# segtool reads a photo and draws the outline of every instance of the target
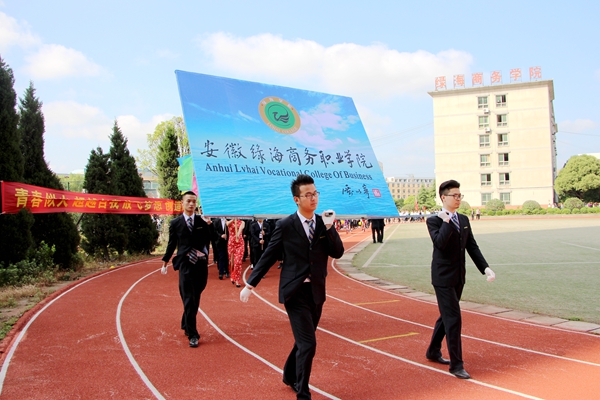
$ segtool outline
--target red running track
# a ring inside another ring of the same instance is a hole
[[[199,348],[191,349],[179,326],[182,310],[177,284],[177,274],[170,270],[166,276],[160,274],[160,261],[156,259],[110,270],[74,284],[55,294],[31,310],[19,322],[8,341],[0,372],[1,398],[6,399],[108,398],[131,399],[291,399],[296,396],[281,380],[281,368],[293,343],[290,326],[282,306],[277,301],[278,269],[272,268],[246,305],[239,301],[239,290],[226,280],[219,281],[215,266],[209,267],[209,283],[202,297],[198,328],[202,335]],[[313,398],[318,399],[510,399],[514,398],[587,399],[597,398],[600,391],[600,337],[592,335],[508,320],[463,310],[463,349],[466,368],[474,379],[465,381],[448,374],[446,367],[428,362],[424,355],[438,311],[434,304],[368,285],[349,278],[337,269],[334,261],[328,277],[328,297],[318,333],[318,346],[311,379]],[[368,237],[364,232],[342,235],[347,250]]]

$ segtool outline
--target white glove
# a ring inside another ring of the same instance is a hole
[[[242,301],[244,303],[248,302],[249,299],[252,292],[252,290],[247,286],[245,286],[240,293],[240,301]]]
[[[166,262],[161,268],[161,274],[166,275],[168,271]]]
[[[446,211],[442,211],[438,212],[437,216],[443,220],[445,222],[449,222],[451,217],[450,218],[450,214]]]
[[[335,219],[336,214],[334,210],[327,210],[323,212],[322,217],[324,223],[327,229],[330,229]]]
[[[487,281],[490,282],[494,281],[495,279],[495,274],[488,266],[484,271],[484,272],[487,277]]]

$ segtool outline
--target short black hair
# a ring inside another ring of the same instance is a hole
[[[455,180],[447,180],[449,181],[442,182],[439,187],[439,191],[440,199],[442,195],[447,195],[450,189],[456,188],[460,188],[460,183]]]
[[[304,174],[299,174],[291,183],[291,191],[294,197],[298,197],[300,195],[300,191],[299,187],[303,185],[305,185],[314,184],[314,180],[311,176]]]
[[[182,200],[184,196],[185,197],[187,195],[192,195],[197,197],[196,193],[195,193],[192,191],[185,191],[187,192],[183,193],[182,198]]]

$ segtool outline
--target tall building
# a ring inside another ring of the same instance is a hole
[[[430,188],[434,182],[434,178],[415,178],[414,175],[408,175],[408,177],[390,177],[386,178],[387,185],[394,200],[399,199],[405,199],[409,196],[417,196],[421,187]]]
[[[435,176],[438,183],[451,179],[459,181],[466,201],[472,206],[484,206],[490,199],[500,199],[509,207],[522,205],[526,200],[534,200],[544,206],[556,200],[553,186],[556,175],[556,133],[558,129],[555,120],[553,105],[554,96],[553,81],[545,80],[428,92],[433,97],[435,153]]]

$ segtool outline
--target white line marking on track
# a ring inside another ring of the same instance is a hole
[[[565,244],[578,247],[592,250],[596,251],[600,251],[600,249],[596,248],[589,247],[575,244],[564,242],[561,243]]]
[[[425,369],[455,378],[451,373],[423,364],[389,353],[353,340],[318,326],[317,329],[328,334],[357,346],[361,347],[379,354]],[[498,386],[497,386],[473,379],[469,379],[464,381],[466,382],[479,385],[500,391],[516,395],[521,397],[530,399],[541,400],[540,398]],[[280,312],[287,315],[287,313],[261,296],[256,293],[256,288],[252,290],[253,294],[266,304]],[[248,268],[244,271],[244,275],[243,277],[245,283],[246,281],[246,275]]]
[[[144,373],[132,354],[128,346],[122,331],[121,321],[120,319],[122,306],[126,298],[137,284],[148,277],[160,271],[160,268],[148,274],[137,280],[125,293],[120,300],[117,308],[116,321],[118,335],[122,346],[131,364],[143,382],[154,395],[158,399],[165,400],[161,393],[156,389]]]
[[[85,284],[96,279],[104,276],[140,264],[149,260],[144,260],[144,261],[128,265],[125,266],[88,279],[73,286],[50,301],[31,318],[16,338],[7,355],[2,365],[0,372],[0,393],[1,395],[9,364],[20,342],[31,325],[37,318],[43,312],[55,302],[62,297],[75,289],[80,287]]]

